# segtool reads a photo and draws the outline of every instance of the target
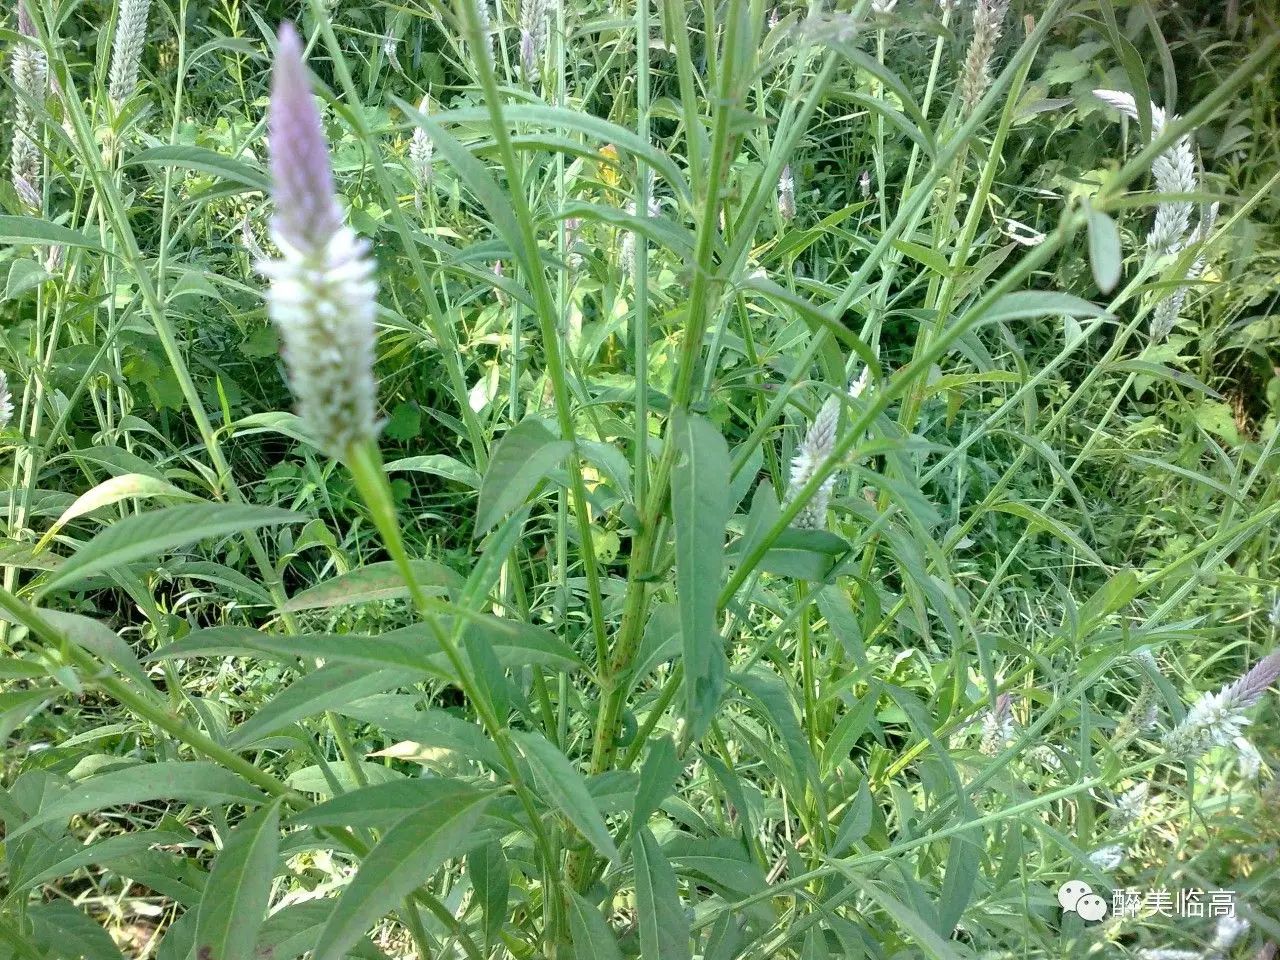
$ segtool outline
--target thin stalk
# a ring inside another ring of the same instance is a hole
[[[493,137],[509,181],[513,210],[523,245],[524,272],[533,292],[548,376],[551,381],[556,414],[562,437],[576,444],[576,429],[565,365],[562,356],[554,302],[538,254],[538,242],[530,212],[524,198],[520,168],[502,110],[503,98],[492,69],[486,58],[480,57],[477,67],[489,112]],[[599,661],[604,662],[608,647],[599,571],[595,556],[589,505],[581,469],[576,463],[569,469],[571,500],[578,530],[588,594],[591,625]],[[468,44],[482,39],[473,4],[468,0],[463,0],[458,5]]]
[[[649,362],[648,241],[642,233],[635,236],[635,298],[633,328],[633,362],[635,382],[633,461],[633,481],[636,511],[643,517],[648,489],[649,449],[648,366]],[[650,74],[649,51],[649,0],[636,0],[635,16],[637,89],[636,93],[637,135],[648,145],[650,135],[649,122]],[[650,183],[647,169],[642,160],[638,161],[636,208],[638,215],[646,215],[649,207]]]
[[[374,443],[354,445],[348,452],[346,462],[357,490],[369,511],[383,544],[409,590],[412,603],[448,660],[460,688],[475,709],[489,736],[496,746],[514,789],[527,816],[546,871],[554,876],[557,861],[537,808],[535,795],[527,783],[516,760],[516,752],[505,727],[492,705],[473,679],[469,665],[453,636],[441,626],[430,599],[419,584],[401,534],[393,496],[385,472],[381,456]],[[563,925],[563,904],[553,896],[550,903],[553,930],[560,931]]]

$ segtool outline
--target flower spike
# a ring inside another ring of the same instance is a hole
[[[269,315],[282,334],[284,357],[300,415],[322,448],[333,457],[345,457],[355,445],[376,438],[374,377],[376,286],[367,244],[344,224],[337,199],[327,145],[302,55],[302,43],[291,23],[281,27],[269,109],[269,153],[276,212],[272,222],[272,236],[282,255],[260,267],[270,279]]]

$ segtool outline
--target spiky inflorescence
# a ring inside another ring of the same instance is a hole
[[[493,24],[493,18],[490,6],[491,0],[474,0],[474,7],[478,28],[482,38],[481,53],[492,67],[496,61],[496,39]]]
[[[625,231],[621,243],[620,253],[621,265],[627,277],[637,282],[638,273],[637,246],[637,234],[633,231]],[[655,218],[660,215],[661,209],[658,199],[650,193],[646,208],[648,218]],[[636,203],[633,199],[626,206],[626,212],[634,216],[637,209]],[[652,180],[650,179],[650,190],[652,190]]]
[[[1004,20],[1010,0],[976,0],[973,16],[973,35],[966,55],[961,78],[961,95],[965,113],[971,112],[986,92],[990,84],[990,66],[995,47],[1001,35]]]
[[[6,371],[0,370],[0,430],[5,429],[11,422],[14,410],[8,383]]]
[[[15,85],[30,96],[37,98],[43,95],[47,82],[47,63],[43,51],[38,44],[38,36],[26,5],[27,0],[20,0],[18,7],[18,33],[24,40],[16,45],[12,54],[12,73]],[[26,109],[24,104],[19,104],[19,110]]]
[[[1111,872],[1118,868],[1125,860],[1125,850],[1120,844],[1112,844],[1093,851],[1088,858],[1091,865],[1103,872]]]
[[[791,465],[790,481],[785,500],[789,505],[817,473],[820,467],[829,457],[834,449],[841,402],[835,397],[829,397],[818,411],[798,447]],[[830,496],[835,480],[834,471],[822,483],[814,495],[793,520],[792,526],[803,529],[824,529]]]
[[[984,714],[982,725],[982,738],[979,749],[985,756],[997,756],[1013,742],[1016,730],[1011,711],[1013,695],[1005,693],[998,696],[995,706]]]
[[[494,287],[496,299],[500,307],[505,308],[510,305],[510,298],[500,283],[495,283]],[[493,275],[497,281],[503,280],[505,275],[504,261],[498,260],[494,262],[492,269]]]
[[[1028,756],[1042,764],[1046,768],[1052,771],[1057,772],[1062,769],[1062,763],[1061,759],[1055,750],[1049,746],[1043,744],[1034,748],[1029,752]]]
[[[788,163],[782,170],[778,182],[778,210],[781,217],[788,221],[794,218],[796,213],[795,188],[795,182],[791,168]]]
[[[121,0],[118,7],[109,77],[109,97],[117,107],[129,98],[136,88],[139,65],[142,54],[149,12],[150,0]]]
[[[1114,805],[1114,819],[1116,828],[1122,830],[1139,822],[1142,818],[1147,808],[1149,793],[1149,782],[1140,782],[1116,798]]]
[[[1156,700],[1156,686],[1150,674],[1160,674],[1160,668],[1153,654],[1145,648],[1134,652],[1133,659],[1145,665],[1147,669],[1138,671],[1139,689],[1130,706],[1116,727],[1113,737],[1113,742],[1121,744],[1153,726],[1152,713],[1158,711]]]
[[[523,79],[531,86],[539,82],[541,74],[541,65],[545,52],[549,31],[550,9],[548,0],[523,0],[521,7],[520,24],[520,60]]]
[[[569,217],[564,220],[564,244],[567,255],[567,261],[572,272],[580,269],[584,261],[583,253],[578,249],[578,235],[582,225],[581,217]]]
[[[870,382],[870,367],[864,366],[859,375],[851,381],[848,391],[848,396],[852,399],[857,399],[864,393]]]
[[[1152,172],[1157,190],[1162,193],[1192,193],[1197,187],[1195,161],[1190,137],[1184,135],[1152,162]],[[1154,255],[1178,252],[1189,228],[1193,204],[1189,201],[1169,201],[1158,204],[1154,223],[1148,235],[1148,249]],[[1139,116],[1133,95],[1121,91],[1096,89],[1094,95],[1130,119],[1137,120]],[[1151,108],[1152,135],[1159,136],[1167,121],[1165,111],[1152,103]]]
[[[11,63],[13,81],[18,94],[15,98],[10,166],[13,185],[23,203],[34,209],[41,206],[40,185],[42,171],[41,154],[38,143],[40,118],[29,106],[28,100],[40,101],[43,97],[47,86],[47,65],[43,51],[38,45],[34,25],[24,2],[20,1],[18,7],[18,33],[22,39],[13,47]]]
[[[432,174],[433,142],[421,125],[414,127],[409,146],[409,156],[411,169],[415,182],[415,192],[420,198],[422,190],[430,181]],[[429,112],[429,97],[424,96],[419,105],[419,112],[425,117]]]
[[[1164,746],[1172,756],[1193,762],[1213,748],[1230,744],[1250,721],[1244,711],[1260,700],[1266,691],[1280,676],[1280,650],[1264,658],[1242,677],[1215,693],[1204,694],[1194,705],[1183,720],[1164,736]]]
[[[344,456],[354,444],[376,438],[374,365],[376,284],[367,245],[344,224],[337,200],[327,147],[296,30],[288,22],[281,27],[269,109],[269,153],[276,211],[271,234],[282,255],[261,267],[270,280],[269,314],[281,333],[286,364],[299,413],[323,449],[332,456]]]
[[[1262,756],[1256,747],[1248,740],[1242,736],[1234,738],[1233,743],[1237,751],[1238,766],[1242,777],[1248,780],[1254,780],[1258,778],[1261,772],[1263,764]]]
[[[1159,192],[1174,194],[1195,192],[1197,185],[1195,162],[1189,137],[1185,136],[1178,139],[1170,149],[1157,157],[1152,165],[1153,176]],[[1165,201],[1158,204],[1152,229],[1148,235],[1148,249],[1155,255],[1178,252],[1189,227],[1193,205],[1191,201]]]
[[[1161,342],[1169,336],[1179,319],[1188,291],[1188,287],[1179,287],[1157,302],[1154,308],[1148,334],[1152,342],[1157,343]],[[1216,202],[1211,205],[1185,246],[1193,246],[1206,240],[1216,221],[1219,206]],[[1184,279],[1193,282],[1203,274],[1207,261],[1207,250],[1200,253],[1189,269]]]

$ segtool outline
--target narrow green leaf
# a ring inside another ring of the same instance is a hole
[[[609,144],[636,155],[665,178],[671,187],[687,199],[689,193],[687,179],[681,174],[679,166],[669,156],[631,130],[582,111],[553,106],[512,103],[504,105],[503,112],[508,121],[522,127],[563,128],[580,134],[600,145]],[[488,123],[490,117],[486,107],[467,107],[455,110],[433,114],[432,118],[440,123],[454,123],[463,125]],[[409,105],[399,100],[399,104],[415,123],[422,116]]]
[[[476,899],[481,908],[486,946],[495,944],[507,915],[507,907],[510,889],[510,866],[499,842],[493,841],[474,850],[467,858],[467,867]]]
[[[110,936],[99,924],[71,904],[63,901],[37,903],[28,908],[28,915],[33,925],[35,942],[48,952],[35,955],[63,960],[121,960],[122,955]]]
[[[67,639],[113,667],[143,688],[154,690],[154,687],[128,643],[98,619],[57,610],[39,609],[37,612],[42,619]]]
[[[290,823],[311,826],[332,826],[386,829],[415,811],[455,802],[460,798],[474,803],[482,794],[466,783],[442,777],[426,777],[373,785],[350,791],[299,813],[290,819]]]
[[[258,805],[265,797],[240,777],[211,762],[203,761],[165,761],[157,763],[140,764],[89,777],[51,798],[36,814],[8,834],[9,841],[47,824],[65,821],[71,817],[115,806],[143,803],[160,799],[172,799],[211,806],[234,804]]]
[[[540,419],[526,419],[508,431],[496,444],[493,455],[480,488],[477,513],[475,536],[481,536],[524,502],[529,495],[554,467],[559,465],[572,448],[570,441],[556,439]]]
[[[937,960],[960,960],[960,955],[950,943],[942,939],[925,921],[919,913],[911,909],[874,882],[866,882],[863,886],[864,891],[901,927],[914,939],[920,955]]]
[[[499,752],[480,727],[440,709],[421,709],[421,697],[417,695],[380,694],[336,707],[334,711],[376,726],[388,736],[397,740],[418,742],[439,749],[450,751],[471,760],[485,764],[495,771],[504,772]]]
[[[386,464],[385,469],[387,473],[405,471],[427,473],[460,483],[472,489],[479,489],[481,482],[480,475],[471,467],[452,457],[444,455],[424,455],[399,459]]]
[[[369,564],[332,578],[296,594],[284,604],[283,610],[291,612],[327,608],[407,597],[410,592],[393,560]],[[461,575],[437,561],[421,559],[410,561],[415,581],[429,592],[439,593],[444,590],[460,587],[464,581]]]
[[[1071,546],[1083,556],[1099,566],[1105,566],[1093,549],[1072,530],[1060,521],[1029,505],[1018,501],[1005,501],[994,505],[991,509],[1017,516],[1027,521],[1034,528],[1039,528],[1047,531]]]
[[[983,321],[989,323],[1044,316],[1064,315],[1074,317],[1101,317],[1105,312],[1094,304],[1073,295],[1051,291],[1021,291],[1000,296],[984,314]]]
[[[270,185],[268,176],[261,168],[202,147],[178,144],[169,144],[142,150],[127,157],[125,165],[143,165],[190,170],[215,176],[240,184],[252,190],[266,192]]]
[[[636,792],[632,812],[631,828],[633,832],[644,826],[673,788],[682,768],[672,740],[668,735],[650,742],[647,755],[642,767],[639,786]]]
[[[816,925],[810,929],[806,935],[800,958],[800,960],[829,960],[830,955],[827,949],[820,925]]]
[[[962,916],[974,894],[979,868],[981,850],[972,837],[965,834],[958,834],[949,839],[949,848],[938,909],[938,915],[934,930],[942,937],[949,937]]]
[[[147,659],[171,659],[192,657],[265,655],[279,659],[319,658],[363,665],[371,669],[386,668],[428,672],[452,682],[457,682],[431,628],[418,624],[375,637],[353,634],[325,635],[288,635],[264,633],[243,627],[212,627],[197,631],[154,652]],[[541,627],[460,609],[459,614],[465,622],[463,636],[478,638],[492,646],[503,666],[516,667],[537,663],[573,670],[584,666],[581,657],[560,639]],[[448,633],[453,630],[454,617],[439,617],[440,628]]]
[[[646,827],[637,832],[633,849],[637,915],[643,960],[693,960],[690,945],[690,926],[679,897],[676,877],[662,850]]]
[[[273,913],[264,924],[259,935],[259,957],[263,960],[297,960],[315,949],[321,930],[333,907],[332,899],[325,898],[295,903]],[[387,956],[366,938],[356,943],[348,952],[348,956],[369,960],[387,960]]]
[[[612,931],[598,909],[571,888],[566,887],[565,891],[568,899],[569,919],[573,960],[623,960],[623,956]]]
[[[671,481],[671,500],[675,526],[677,598],[680,612],[685,688],[685,717],[695,739],[708,727],[724,687],[725,657],[716,625],[717,603],[723,572],[725,530],[730,514],[727,478],[732,474],[728,447],[719,431],[700,416],[679,413],[673,428],[679,456]]]
[[[125,564],[148,558],[157,558],[167,551],[206,539],[264,526],[305,521],[302,515],[281,509],[226,503],[199,503],[174,506],[126,517],[116,521],[83,545],[42,585],[41,592],[46,593]]]
[[[1107,617],[1123,608],[1137,596],[1141,586],[1137,574],[1131,568],[1124,568],[1114,575],[1090,597],[1080,609],[1078,614],[1079,636],[1083,638]]]
[[[447,860],[466,852],[467,843],[490,796],[460,794],[443,798],[434,805],[417,810],[392,827],[362,861],[354,877],[345,889],[318,939],[314,960],[344,960],[347,952],[385,914],[398,906],[408,894],[431,877]]]
[[[253,743],[286,726],[344,703],[411,683],[420,678],[401,670],[370,670],[362,664],[339,663],[326,665],[303,676],[273,698],[236,729],[228,739],[229,744],[238,749]]]
[[[664,854],[681,875],[691,874],[735,898],[753,896],[767,887],[765,872],[761,866],[748,858],[743,844],[738,840],[725,837],[702,838],[678,834],[663,847]]]
[[[843,816],[838,833],[831,849],[831,856],[843,856],[851,847],[865,836],[871,827],[872,819],[872,799],[865,778],[859,785],[858,791]]]
[[[615,861],[619,859],[619,854],[602,816],[590,794],[583,776],[559,750],[538,733],[513,730],[510,734],[533,771],[536,782],[549,800],[601,854]]]
[[[852,549],[849,543],[838,535],[829,531],[789,528],[776,537],[760,562],[759,569],[782,576],[786,576],[801,580],[820,582],[829,579],[842,559],[849,556]]]
[[[115,860],[130,857],[158,845],[189,842],[192,836],[189,831],[167,830],[140,830],[132,833],[122,834],[66,850],[60,845],[44,846],[22,865],[22,873],[18,873],[15,868],[9,879],[11,891],[22,891],[66,877],[82,867],[93,865],[109,865]]]
[[[198,500],[195,494],[190,494],[165,480],[145,474],[125,474],[121,476],[113,476],[79,496],[41,537],[35,549],[43,549],[65,525],[77,518],[125,499],[159,497],[182,500]]]
[[[8,273],[3,296],[3,300],[17,300],[30,290],[37,288],[52,276],[35,260],[20,258],[13,261]]]
[[[37,218],[20,216],[0,216],[0,245],[55,245],[84,248],[101,251],[103,249],[99,243],[84,233]]]
[[[277,865],[279,834],[279,801],[252,815],[232,830],[215,862],[199,905],[196,932],[197,956],[228,960],[255,960],[257,936],[267,912],[272,882]]]
[[[316,763],[294,771],[287,776],[284,782],[286,786],[300,793],[313,794],[319,797],[328,798],[349,793],[368,785],[379,785],[402,782],[408,779],[406,775],[382,763],[358,761],[357,768],[364,783],[360,782],[349,764],[343,763],[337,764],[327,763],[322,767]]]

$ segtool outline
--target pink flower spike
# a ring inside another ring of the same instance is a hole
[[[1224,693],[1241,708],[1249,706],[1260,700],[1270,686],[1280,679],[1280,651],[1276,651],[1260,660],[1251,670],[1228,687]]]
[[[342,217],[337,203],[328,147],[312,92],[309,73],[303,60],[303,44],[294,26],[287,22],[280,27],[268,118],[270,165],[276,208],[273,226],[279,238],[301,251],[314,249],[326,243],[342,226]]]

